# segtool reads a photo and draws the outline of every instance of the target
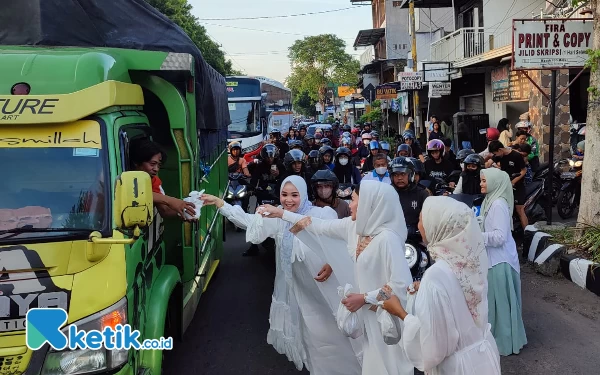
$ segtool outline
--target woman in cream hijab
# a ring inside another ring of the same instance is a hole
[[[472,210],[464,204],[448,197],[431,197],[425,200],[419,224],[419,229],[428,245],[428,249],[436,263],[426,271],[418,289],[413,312],[409,315],[396,297],[383,302],[384,309],[404,320],[404,330],[400,344],[406,352],[413,365],[429,374],[501,375],[499,354],[488,323],[487,286],[487,258],[482,235]]]
[[[488,282],[489,321],[501,355],[506,356],[519,353],[522,347],[527,344],[527,340],[522,317],[522,310],[520,268],[516,245],[511,233],[514,204],[513,190],[510,178],[507,173],[495,168],[490,168],[481,171],[481,183],[482,193],[486,195],[481,208],[481,216],[483,220],[481,226],[489,263]]]
[[[405,251],[404,244],[407,237],[407,230],[402,209],[397,194],[391,185],[372,181],[365,181],[360,184],[353,193],[350,205],[351,217],[337,220],[322,220],[308,214],[306,216],[269,206],[264,206],[264,212],[269,213],[270,217],[277,217],[294,224],[291,230],[303,243],[312,248],[320,247],[327,258],[328,263],[334,261],[335,249],[341,246],[348,249],[348,256],[354,260],[357,286],[360,293],[352,294],[341,301],[352,312],[358,311],[363,318],[366,337],[363,352],[363,375],[414,375],[414,368],[399,345],[386,345],[376,314],[378,302],[390,298],[395,292],[399,295],[403,304],[406,305],[406,288],[412,283],[412,277],[404,255]]]

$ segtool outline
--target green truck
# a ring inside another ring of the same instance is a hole
[[[178,218],[162,218],[153,201],[153,187],[149,173],[133,170],[128,148],[132,140],[145,136],[160,144],[168,156],[159,173],[165,195],[182,199],[195,190],[223,196],[227,189],[227,130],[229,119],[225,79],[205,62],[187,36],[165,17],[141,1],[104,2],[96,1],[73,1],[54,8],[49,2],[24,0],[11,5],[0,17],[4,29],[0,36],[0,150],[3,176],[0,186],[0,374],[161,374],[163,350],[103,349],[56,350],[49,342],[35,351],[28,346],[26,313],[33,308],[61,308],[69,313],[65,327],[73,324],[83,331],[100,330],[126,324],[141,332],[140,340],[167,338],[180,339],[192,320],[201,297],[218,268],[223,249],[223,221],[213,207],[202,207],[200,220],[188,223]],[[25,31],[19,24],[25,19],[37,22]],[[114,27],[126,17],[131,20],[123,30]]]

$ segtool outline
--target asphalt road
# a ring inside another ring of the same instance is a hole
[[[175,344],[175,348],[166,355],[164,374],[189,375],[193,374],[220,375],[262,375],[309,374],[305,371],[299,373],[285,356],[278,354],[266,341],[269,307],[274,276],[274,257],[261,250],[261,256],[248,258],[240,256],[247,246],[244,242],[244,233],[228,231],[225,255],[218,274],[201,300],[195,317],[182,342]],[[549,278],[536,274],[526,265],[522,265],[522,275],[523,315],[529,343],[520,354],[502,358],[502,374],[542,375],[557,374],[596,374],[600,365],[600,298],[561,278]]]

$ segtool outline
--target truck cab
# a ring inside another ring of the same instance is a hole
[[[214,116],[214,112],[227,112],[225,79],[206,65],[198,65],[191,54],[114,48],[59,48],[0,46],[0,157],[3,162],[0,184],[0,374],[161,374],[163,352],[156,350],[55,350],[47,343],[36,351],[26,346],[27,311],[33,308],[63,308],[69,315],[62,332],[74,324],[81,330],[97,330],[126,323],[141,333],[141,340],[165,337],[181,338],[193,317],[202,295],[218,267],[223,248],[223,223],[214,207],[203,207],[199,221],[187,222],[177,218],[162,218],[154,204],[150,174],[134,169],[129,156],[129,142],[139,137],[147,137],[160,144],[168,156],[159,173],[165,194],[180,199],[200,190],[223,197],[228,183],[226,150],[228,118]],[[224,99],[218,101],[214,93],[222,93]]]

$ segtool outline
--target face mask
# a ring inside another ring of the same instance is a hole
[[[346,158],[340,158],[339,161],[340,165],[344,166],[347,165],[349,160]]]
[[[324,187],[318,190],[318,194],[321,199],[328,199],[331,197],[333,190],[333,188],[331,187]]]
[[[368,140],[364,140],[363,143],[365,145],[367,145],[371,142]]]
[[[380,175],[384,175],[387,171],[387,167],[378,167],[380,168],[375,168],[376,173]]]

